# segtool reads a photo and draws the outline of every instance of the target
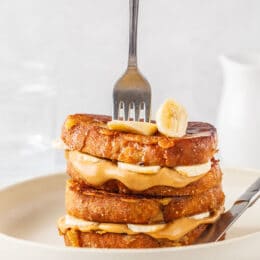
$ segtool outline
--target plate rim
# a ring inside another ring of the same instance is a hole
[[[50,245],[33,241],[17,238],[7,235],[3,233],[0,233],[0,246],[3,239],[9,242],[13,242],[20,245],[29,246],[36,248],[40,248],[48,250],[65,251],[73,251],[73,252],[77,251],[95,253],[105,253],[103,252],[112,253],[145,253],[150,252],[148,253],[165,252],[174,252],[196,250],[214,247],[219,247],[234,243],[248,238],[256,238],[256,239],[260,238],[260,232],[258,231],[253,233],[230,239],[216,242],[212,242],[203,244],[183,246],[177,247],[152,248],[135,248],[131,249],[103,248],[79,248],[62,246]]]
[[[211,247],[222,246],[242,240],[253,237],[260,238],[260,231],[256,231],[256,232],[249,234],[244,235],[226,240],[215,242],[196,245],[192,245],[179,247],[153,248],[141,249],[127,249],[105,248],[76,248],[63,246],[51,245],[24,239],[13,237],[1,232],[0,233],[0,246],[1,244],[1,240],[5,240],[22,245],[26,246],[39,247],[43,249],[61,251],[70,251],[74,252],[76,251],[81,252],[98,253],[102,253],[107,252],[115,254],[116,253],[134,253],[163,252],[174,252],[186,250],[194,250],[207,248]],[[55,173],[45,174],[31,178],[26,179],[13,184],[10,184],[1,188],[0,189],[0,197],[2,192],[27,184],[27,183],[40,181],[41,179],[52,178],[58,178],[62,176],[66,177],[66,172],[57,172]],[[245,168],[225,167],[221,169],[223,172],[228,171],[235,171],[246,172],[250,174],[255,174],[260,176],[260,170],[257,169]]]

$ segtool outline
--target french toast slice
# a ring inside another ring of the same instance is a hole
[[[97,186],[93,185],[88,181],[87,177],[76,169],[71,162],[67,158],[67,172],[70,177],[75,181],[79,182],[82,186],[86,185],[99,190],[103,190],[109,192],[123,194],[135,194],[153,196],[160,196],[158,197],[167,196],[178,196],[197,195],[206,191],[212,188],[221,184],[222,177],[222,173],[217,160],[213,160],[212,163],[211,170],[197,180],[191,183],[186,186],[179,188],[168,186],[154,186],[149,188],[145,190],[133,190],[131,189],[121,182],[119,180],[113,179],[107,181],[101,185]]]
[[[174,241],[167,239],[156,239],[146,234],[142,233],[134,235],[123,234],[113,233],[105,233],[101,234],[97,232],[83,232],[79,230],[69,229],[64,232],[60,230],[60,234],[64,236],[65,244],[66,246],[81,247],[106,248],[147,248],[170,247],[181,246],[193,244],[196,240],[201,235],[208,225],[207,224],[203,224],[184,235],[181,239]]]
[[[144,224],[166,223],[178,218],[191,216],[197,214],[215,211],[222,207],[224,200],[224,195],[221,186],[217,186],[201,194],[192,196],[186,196],[166,197],[162,198],[136,195],[130,195],[111,193],[91,188],[74,181],[70,180],[67,183],[65,199],[66,201],[66,212],[70,215],[84,220],[105,223],[121,223]]]
[[[75,150],[95,156],[128,163],[148,166],[149,165],[156,165],[169,167],[173,167],[183,165],[192,165],[205,163],[209,161],[217,151],[217,135],[215,127],[207,123],[199,122],[189,122],[185,137],[178,138],[169,138],[158,133],[152,136],[146,136],[137,134],[133,134],[107,129],[107,122],[111,120],[111,116],[84,114],[76,114],[68,116],[63,126],[61,137],[70,150]]]

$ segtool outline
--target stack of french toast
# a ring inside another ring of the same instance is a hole
[[[217,151],[217,135],[216,130],[211,124],[200,122],[185,122],[185,118],[180,119],[173,105],[173,111],[166,111],[162,110],[155,123],[114,121],[108,116],[84,114],[69,115],[63,125],[61,137],[66,146],[65,155],[67,166],[67,173],[70,177],[66,184],[66,215],[58,220],[58,227],[60,234],[64,236],[65,245],[76,247],[115,248],[148,248],[180,246],[194,244],[209,225],[215,222],[223,211],[224,197],[221,184],[222,176],[218,161],[213,157]],[[182,126],[175,128],[164,120],[173,116],[179,122],[183,120]]]

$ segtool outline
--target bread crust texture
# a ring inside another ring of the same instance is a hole
[[[107,122],[111,120],[111,117],[103,115],[79,114],[75,114],[67,117],[62,129],[61,138],[70,150],[75,150],[102,158],[135,164],[147,165],[157,165],[169,167],[173,167],[183,165],[190,165],[206,163],[213,157],[217,150],[217,135],[215,127],[207,123],[199,122],[189,122],[185,137],[179,138],[170,138],[157,133],[152,136],[147,136],[136,134],[132,134],[119,131],[111,130],[107,128]]]
[[[133,235],[113,233],[108,233],[100,234],[96,232],[84,232],[77,230],[72,229],[68,230],[63,234],[66,246],[81,247],[104,248],[149,248],[168,247],[172,247],[188,245],[193,244],[196,240],[203,232],[206,229],[207,225],[203,224],[189,232],[180,239],[176,241],[174,241],[167,239],[156,239],[146,234],[142,233]]]
[[[211,212],[219,209],[224,204],[224,194],[220,185],[201,194],[192,196],[183,196],[167,197],[161,198],[136,195],[130,195],[110,193],[81,185],[77,182],[71,180],[67,182],[66,195],[66,209],[68,214],[81,219],[102,223],[121,223],[144,224],[152,224],[166,222],[166,223],[181,217],[186,217],[205,212]]]

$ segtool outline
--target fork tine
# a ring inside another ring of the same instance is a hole
[[[123,102],[124,104],[124,119],[125,121],[129,120],[129,104],[130,106],[129,102],[125,101]]]
[[[120,107],[120,102],[118,94],[118,92],[115,87],[113,90],[113,120],[118,120],[119,116],[120,109],[119,105]]]
[[[145,116],[145,122],[149,122],[150,118],[150,101],[146,101],[145,103],[144,101]]]
[[[134,104],[134,111],[135,117],[135,121],[139,121],[140,119],[140,110],[141,104]]]
[[[113,110],[113,119],[116,120],[118,119],[119,111],[119,105],[117,99],[114,99]]]

